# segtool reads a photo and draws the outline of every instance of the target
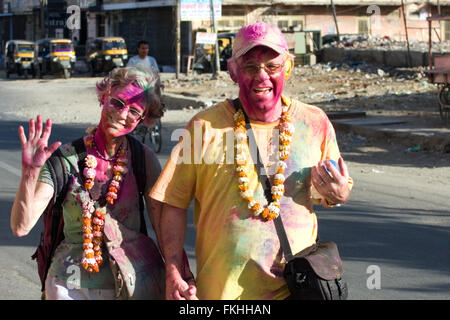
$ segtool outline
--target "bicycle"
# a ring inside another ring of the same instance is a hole
[[[150,127],[141,122],[132,133],[134,135],[138,137],[143,144],[149,145],[151,149],[157,153],[161,152],[162,142],[162,126],[161,119],[157,119],[152,127]]]

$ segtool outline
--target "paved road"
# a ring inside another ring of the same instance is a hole
[[[399,165],[392,163],[391,170],[384,172],[370,169],[371,163],[369,159],[348,154],[349,164],[356,184],[351,200],[344,206],[331,210],[317,208],[321,240],[335,240],[339,245],[350,288],[350,299],[450,299],[450,253],[448,246],[450,235],[449,205],[448,201],[449,183],[423,183],[425,178],[411,174]],[[20,147],[17,135],[17,127],[21,122],[13,119],[0,117],[0,206],[0,290],[0,299],[40,299],[40,288],[35,262],[30,259],[38,242],[41,228],[39,224],[26,238],[15,238],[11,233],[9,225],[9,216],[20,173]],[[64,142],[70,141],[84,134],[85,125],[54,125],[53,137],[57,136]],[[159,158],[163,165],[166,161],[174,142],[170,142],[170,133],[181,125],[172,125],[163,121],[165,140]],[[192,222],[192,207],[189,216],[186,246],[190,260],[194,264],[195,231]]]

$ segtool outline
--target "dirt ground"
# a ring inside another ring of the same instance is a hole
[[[363,64],[350,66],[345,64],[318,64],[313,66],[296,66],[291,77],[286,84],[285,93],[304,102],[319,106],[326,111],[362,110],[370,114],[397,115],[438,115],[437,98],[437,87],[429,83],[421,68],[409,69],[381,69],[380,67]],[[237,95],[238,91],[237,87],[229,77],[227,73],[222,72],[217,79],[211,79],[211,74],[192,74],[188,76],[182,74],[179,80],[173,79],[164,80],[165,92],[219,99]]]

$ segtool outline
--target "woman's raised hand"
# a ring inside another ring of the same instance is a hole
[[[24,128],[19,125],[19,135],[22,146],[22,169],[40,169],[55,150],[56,151],[61,144],[59,141],[54,143],[48,147],[48,140],[50,136],[52,123],[48,118],[44,130],[41,116],[37,115],[36,125],[34,119],[30,119],[29,124],[29,132],[28,141],[24,132]]]

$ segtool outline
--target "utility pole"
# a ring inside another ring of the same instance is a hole
[[[41,38],[45,38],[46,37],[46,33],[45,19],[45,10],[44,12],[46,5],[47,7],[47,0],[40,0],[40,13],[41,31]]]
[[[408,67],[411,67],[411,59],[409,41],[408,32],[406,18],[404,2],[404,0],[401,0],[401,4],[402,8],[403,18],[404,22],[406,39],[407,45],[407,50],[408,54],[407,57]]]
[[[179,79],[181,59],[180,57],[181,53],[181,43],[180,45],[181,39],[180,25],[181,15],[181,3],[180,5],[181,0],[177,0],[176,5],[176,15],[175,13],[176,19],[176,34],[175,38],[176,46],[176,79]]]
[[[338,37],[338,41],[336,42],[340,43],[340,37],[338,25],[337,21],[336,12],[336,11],[333,0],[331,0],[331,2],[332,12],[335,24],[337,36]]]
[[[439,38],[439,42],[443,42],[442,41],[441,39],[443,38],[442,35],[442,20],[439,20],[439,36],[440,34]],[[438,15],[441,16],[441,9],[440,2],[441,1],[437,0],[437,5]]]
[[[214,77],[217,77],[220,70],[219,52],[217,36],[216,22],[215,15],[214,4],[214,0],[210,0],[210,6],[212,19],[213,27],[213,31],[216,37],[215,46],[215,62],[214,73]]]

